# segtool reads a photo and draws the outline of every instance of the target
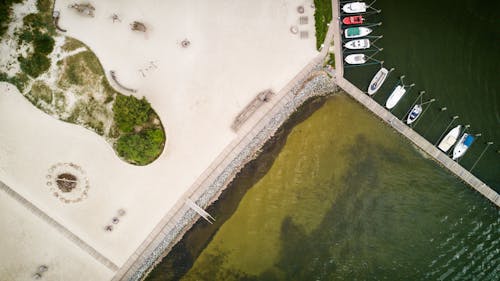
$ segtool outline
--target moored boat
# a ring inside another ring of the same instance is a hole
[[[346,38],[356,38],[363,37],[371,33],[373,30],[369,28],[365,27],[353,27],[345,29],[344,33]]]
[[[407,118],[406,122],[408,125],[413,123],[420,115],[422,112],[422,107],[420,104],[416,104],[412,109],[409,114]]]
[[[454,148],[453,153],[452,159],[455,160],[463,156],[474,141],[475,139],[472,135],[465,133],[464,133]]]
[[[358,15],[354,16],[352,16],[344,17],[342,21],[344,24],[349,25],[358,24],[362,24],[364,22],[364,18],[362,16]]]
[[[352,2],[344,5],[343,4],[342,10],[346,13],[359,13],[366,12],[367,7],[365,3],[363,2]]]
[[[396,105],[401,99],[406,92],[406,90],[403,86],[399,85],[393,90],[393,91],[389,97],[386,102],[386,107],[389,109],[391,109],[396,106]]]
[[[371,95],[375,94],[379,89],[384,82],[387,77],[389,72],[386,68],[382,67],[374,76],[371,81],[368,88],[368,94]]]
[[[444,152],[447,152],[456,142],[460,133],[461,129],[461,125],[458,125],[447,133],[446,135],[439,144],[438,147],[438,148]]]
[[[368,39],[357,39],[349,41],[343,45],[348,49],[357,50],[362,49],[366,49],[370,48],[370,40]]]
[[[346,62],[349,64],[364,64],[366,61],[367,60],[365,55],[363,54],[353,54],[346,56],[345,61]]]

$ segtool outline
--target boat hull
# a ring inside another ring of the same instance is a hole
[[[474,137],[473,136],[466,133],[464,133],[455,147],[453,151],[453,154],[452,159],[455,160],[463,156],[466,152],[470,146],[473,142],[474,141]]]
[[[359,64],[364,64],[366,61],[366,56],[363,54],[353,54],[346,56],[345,61],[346,63],[354,65]]]
[[[362,24],[364,22],[364,18],[361,16],[348,16],[350,17],[346,17],[342,19],[343,24],[347,25]]]
[[[387,69],[382,67],[374,76],[371,81],[368,88],[368,94],[371,95],[375,94],[379,89],[382,85],[387,77],[389,72]]]
[[[438,147],[441,151],[446,152],[448,152],[451,147],[456,143],[460,133],[461,129],[461,125],[458,125],[447,133],[447,134],[442,140],[439,144]]]
[[[416,121],[422,112],[422,107],[420,104],[416,104],[412,109],[407,118],[406,123],[409,125]]]
[[[386,102],[386,108],[390,109],[394,108],[404,95],[406,93],[406,89],[403,86],[399,85],[393,90],[393,91],[389,97]]]
[[[366,49],[370,48],[370,40],[368,39],[357,39],[347,42],[344,46],[348,49],[355,50]]]
[[[366,12],[367,7],[365,3],[363,2],[354,2],[350,3],[343,5],[342,10],[346,13],[352,14],[353,13],[361,13]]]
[[[352,38],[358,38],[366,36],[370,34],[373,30],[369,28],[365,27],[353,27],[345,29],[344,33],[345,37],[349,39]]]

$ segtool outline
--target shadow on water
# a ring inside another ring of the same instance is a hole
[[[151,272],[146,279],[147,281],[179,280],[192,266],[194,262],[201,252],[211,240],[221,226],[231,217],[245,193],[268,172],[274,161],[286,142],[288,135],[295,126],[305,120],[325,103],[328,97],[313,97],[304,103],[280,128],[276,133],[263,147],[260,154],[256,158],[245,165],[235,178],[222,193],[219,199],[205,210],[216,218],[215,224],[210,224],[200,218],[194,225],[184,236],[180,242],[175,245],[169,253]],[[218,260],[220,262],[225,258],[222,256],[213,256],[214,268]]]

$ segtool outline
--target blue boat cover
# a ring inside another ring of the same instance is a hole
[[[468,147],[473,143],[474,139],[475,138],[471,135],[468,135],[464,141],[464,145],[466,145]]]

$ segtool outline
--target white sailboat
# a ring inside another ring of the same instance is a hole
[[[374,76],[371,81],[368,88],[368,94],[371,95],[375,94],[379,89],[382,85],[387,77],[389,72],[386,68],[382,67]]]
[[[386,108],[391,109],[396,106],[396,105],[400,100],[406,92],[406,90],[403,86],[399,85],[393,90],[393,91],[389,97],[386,102]]]
[[[370,48],[370,40],[368,39],[355,39],[357,40],[352,40],[347,42],[344,46],[348,49],[357,50],[362,49],[366,49]]]
[[[446,152],[456,143],[460,133],[461,129],[461,125],[458,125],[447,133],[446,135],[439,144],[438,147],[438,148],[444,152]]]
[[[464,133],[454,148],[453,153],[452,159],[455,160],[463,156],[468,149],[474,141],[475,139],[472,135],[465,133]]]
[[[364,2],[353,2],[343,5],[342,10],[346,13],[359,13],[366,12],[367,6]]]

